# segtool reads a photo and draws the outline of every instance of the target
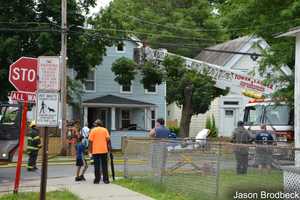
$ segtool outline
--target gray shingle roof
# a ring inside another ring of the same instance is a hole
[[[154,105],[154,104],[146,102],[139,101],[125,98],[113,95],[107,95],[103,96],[88,100],[84,101],[84,103],[91,103],[106,104],[123,105]]]
[[[229,53],[225,53],[206,51],[202,51],[194,58],[198,60],[221,66],[223,66],[236,54]],[[245,36],[239,38],[222,43],[214,46],[208,47],[208,49],[220,50],[233,51],[239,51],[243,46],[247,44],[252,37],[253,36]]]

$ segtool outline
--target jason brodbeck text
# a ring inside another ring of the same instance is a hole
[[[265,191],[255,192],[242,192],[236,191],[233,195],[233,199],[237,200],[250,199],[254,199],[252,200],[259,199],[299,199],[300,197],[300,193],[295,191],[296,192],[269,192]]]

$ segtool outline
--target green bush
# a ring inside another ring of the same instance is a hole
[[[168,126],[169,130],[174,133],[178,136],[179,136],[180,128],[177,126]]]
[[[214,138],[218,136],[218,128],[216,126],[215,118],[213,114],[211,117],[209,115],[206,120],[206,125],[205,127],[210,130],[210,132],[208,136],[208,137],[212,137]]]

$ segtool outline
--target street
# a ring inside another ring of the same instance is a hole
[[[67,177],[73,176],[75,177],[76,170],[76,166],[74,165],[49,165],[48,168],[48,179]],[[5,187],[9,186],[13,186],[15,175],[15,170],[17,170],[13,167],[9,168],[0,168],[0,192],[1,190],[1,186],[5,186]],[[40,171],[41,166],[38,166],[39,170],[35,172],[28,172],[25,167],[22,168],[21,181],[21,183],[35,180],[39,180],[41,175],[41,169]],[[86,173],[89,174],[89,173],[93,173],[94,168],[93,165],[89,165],[89,167]],[[115,165],[116,171],[118,171],[122,170],[122,166],[120,165]]]

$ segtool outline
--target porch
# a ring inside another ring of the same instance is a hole
[[[122,137],[127,136],[146,137],[150,129],[154,127],[157,113],[157,107],[155,104],[129,99],[112,95],[108,95],[100,97],[93,99],[84,101],[82,105],[83,109],[83,115],[84,123],[89,125],[90,129],[93,125],[93,122],[97,119],[101,119],[103,122],[105,127],[109,130],[111,134],[111,138],[113,149],[121,149],[121,145]]]

